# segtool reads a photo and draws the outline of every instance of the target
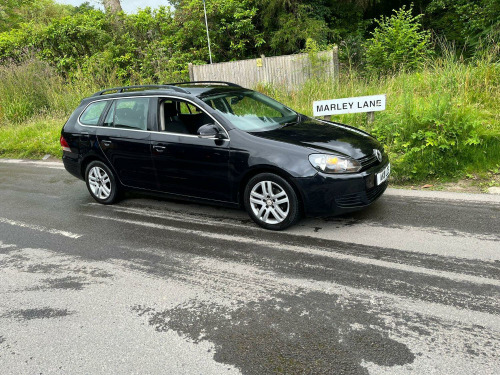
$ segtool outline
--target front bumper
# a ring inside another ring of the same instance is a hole
[[[294,182],[300,191],[304,206],[306,216],[319,216],[336,215],[358,210],[368,206],[381,196],[389,185],[387,180],[380,185],[376,185],[376,174],[380,172],[390,163],[386,156],[378,165],[372,167],[365,171],[353,174],[331,174],[317,173],[314,177],[304,178],[295,178]]]

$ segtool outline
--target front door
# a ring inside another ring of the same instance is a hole
[[[229,139],[204,138],[197,135],[198,128],[209,123],[215,124],[216,120],[192,103],[178,99],[162,98],[158,103],[159,131],[151,134],[152,157],[157,174],[159,187],[163,191],[170,193],[220,201],[230,201],[229,164]],[[221,126],[217,124],[223,134],[227,134]]]

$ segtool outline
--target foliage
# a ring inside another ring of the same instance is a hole
[[[422,66],[431,52],[430,47],[430,32],[421,29],[420,19],[422,15],[412,16],[412,8],[406,9],[403,7],[398,10],[390,17],[383,17],[379,20],[376,20],[378,27],[372,32],[372,38],[367,41],[366,46],[366,59],[367,65],[370,70],[385,73],[394,72],[403,69],[416,69]]]
[[[38,113],[48,110],[51,106],[50,89],[55,86],[61,86],[62,80],[47,64],[37,61],[31,61],[22,65],[12,65],[8,67],[0,67],[0,99],[0,119],[5,119],[10,122],[18,123],[23,121]]]
[[[448,40],[452,41],[460,48],[472,47],[476,48],[480,46],[482,40],[489,38],[495,39],[497,43],[500,39],[500,2],[497,0],[432,0],[426,8],[427,17],[429,26],[437,33],[443,36]]]
[[[260,26],[264,32],[264,38],[267,42],[261,53],[280,54],[290,54],[305,48],[305,43],[307,39],[312,39],[322,46],[326,46],[329,40],[330,32],[326,18],[330,13],[322,0],[310,1],[293,0],[289,1],[269,0],[262,0],[259,5],[260,10],[259,17],[261,24]]]
[[[262,36],[257,29],[255,23],[255,18],[257,11],[254,0],[213,0],[206,3],[207,15],[213,56],[215,61],[218,62],[244,58],[253,53],[254,49],[264,43]],[[201,51],[202,55],[195,56],[208,62],[208,50],[202,0],[179,0],[172,3],[176,9],[174,20],[177,32],[174,37],[176,45],[184,51]]]
[[[71,14],[74,8],[70,6],[59,4],[51,0],[2,0],[2,4],[0,4],[0,32],[7,31],[13,28],[18,28],[27,23],[34,22],[38,24],[46,25],[51,23],[54,20]]]
[[[22,63],[12,63],[6,66],[0,66],[0,124],[20,124],[33,117],[49,114],[53,115],[62,114],[68,116],[75,109],[82,98],[89,95],[105,86],[115,86],[119,83],[112,80],[113,74],[109,74],[105,78],[101,77],[88,76],[81,71],[76,71],[73,75],[73,80],[69,81],[60,76],[55,69],[45,62],[32,58]]]
[[[420,30],[420,23],[433,27],[435,32],[456,40],[459,46],[467,34],[475,37],[474,51],[481,47],[480,41],[498,35],[498,1],[492,0],[455,1],[447,0],[415,0],[416,6],[426,14],[413,16],[412,9],[403,8],[390,16],[394,3],[386,0],[213,0],[207,3],[207,14],[214,62],[255,57],[262,54],[273,55],[295,53],[306,48],[306,41],[313,40],[321,50],[332,44],[341,45],[340,56],[351,69],[367,65],[373,68],[381,66],[383,72],[396,70],[402,65],[408,68],[420,67],[429,47],[429,32]],[[0,63],[13,60],[19,62],[34,55],[50,63],[66,76],[71,76],[78,69],[99,75],[98,65],[107,71],[113,70],[125,82],[148,80],[152,82],[187,79],[187,63],[206,63],[209,59],[202,0],[173,0],[173,7],[146,8],[130,15],[122,13],[105,13],[92,7],[87,3],[77,7],[59,5],[52,0],[5,0],[0,9]],[[368,44],[367,59],[362,41],[368,36],[373,16],[381,16]],[[398,0],[397,4],[410,4],[410,0]]]
[[[39,50],[39,55],[42,59],[52,62],[61,73],[70,72],[83,64],[87,58],[96,54],[108,47],[110,47],[112,26],[110,19],[101,12],[96,10],[92,10],[87,12],[77,14],[60,19],[53,22],[47,27],[38,32],[34,47]]]
[[[0,34],[0,62],[13,60],[20,62],[34,54],[57,68],[59,72],[69,76],[76,70],[81,69],[95,75],[94,68],[98,65],[108,70],[113,68],[123,81],[133,82],[139,79],[148,79],[152,82],[187,79],[187,62],[202,63],[208,60],[208,50],[202,4],[201,0],[182,0],[176,4],[178,10],[174,12],[168,7],[160,7],[154,10],[147,8],[131,15],[121,14],[106,14],[99,10],[83,6],[75,10],[73,14],[53,19],[51,23],[38,25],[30,23],[15,25],[22,26]],[[212,50],[216,62],[244,58],[265,42],[255,26],[254,18],[257,12],[253,0],[233,1],[215,0],[207,3]],[[31,0],[36,1],[52,1],[50,0]]]

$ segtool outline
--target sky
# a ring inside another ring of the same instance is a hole
[[[125,12],[129,14],[134,13],[140,8],[142,9],[148,7],[155,8],[161,5],[169,5],[168,0],[121,0],[120,2],[122,7]],[[55,0],[56,2],[64,4],[68,4],[76,6],[80,5],[86,1],[86,0],[59,0]],[[97,7],[102,8],[102,6],[99,0],[87,0],[93,6]]]

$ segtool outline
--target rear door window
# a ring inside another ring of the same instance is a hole
[[[103,126],[128,129],[137,130],[147,130],[147,125],[149,101],[148,98],[129,98],[125,99],[121,99],[115,100],[108,112],[104,121]]]
[[[90,104],[83,112],[80,118],[80,122],[84,125],[97,125],[100,117],[108,102],[106,101],[99,101]]]

